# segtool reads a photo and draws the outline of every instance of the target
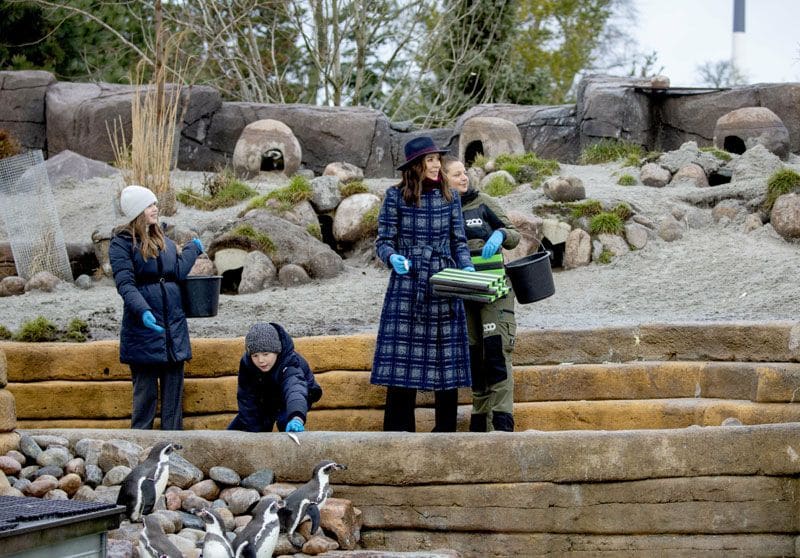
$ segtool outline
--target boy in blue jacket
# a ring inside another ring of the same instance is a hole
[[[293,432],[303,432],[307,414],[311,406],[321,398],[322,392],[306,360],[295,351],[292,339],[280,325],[273,323],[255,323],[245,337],[245,353],[242,357],[239,366],[237,395],[238,413],[227,429],[253,432],[271,432],[276,422],[280,431]]]

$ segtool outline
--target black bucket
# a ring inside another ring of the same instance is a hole
[[[522,304],[526,304],[541,300],[553,295],[555,291],[550,261],[550,251],[541,251],[505,264],[506,274],[511,282],[517,300]]]
[[[222,276],[189,276],[185,280],[180,282],[183,307],[186,318],[212,317],[217,315]]]

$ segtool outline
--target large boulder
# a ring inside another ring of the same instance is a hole
[[[381,204],[381,199],[373,193],[358,193],[350,196],[342,200],[336,210],[333,221],[333,236],[337,241],[349,243],[358,241],[372,232],[368,223],[365,223],[365,215],[371,211],[377,211]]]
[[[19,72],[7,71],[0,71],[0,127],[10,132],[13,137],[17,139],[23,148],[45,150],[46,142],[45,96],[48,87],[56,81],[51,73],[43,71],[28,70]]]
[[[289,177],[295,174],[300,167],[302,159],[302,151],[299,143],[292,131],[286,124],[277,120],[269,119],[263,119],[248,124],[244,129],[235,145],[232,162],[234,170],[238,175],[250,178],[255,176],[262,172],[282,172]]]
[[[70,150],[65,150],[49,158],[45,163],[48,179],[53,187],[81,183],[93,178],[101,178],[120,174],[119,170],[108,164],[85,157]]]
[[[303,228],[278,217],[266,210],[252,210],[246,214],[242,220],[242,224],[251,224],[256,231],[266,234],[275,245],[275,251],[271,258],[277,268],[281,268],[286,264],[292,263],[303,267],[312,278],[327,278],[334,277],[343,270],[344,265],[341,257],[327,245],[313,236]]]
[[[465,121],[460,133],[458,157],[461,161],[472,162],[479,153],[490,159],[495,159],[500,154],[521,154],[525,152],[522,137],[516,125],[508,120],[495,117],[474,117]]]
[[[642,145],[648,145],[650,137],[650,98],[635,87],[650,87],[650,81],[597,75],[592,75],[583,79],[578,86],[577,99],[577,113],[580,135],[580,144],[582,148],[593,143],[602,138],[624,139]]]
[[[454,136],[459,138],[465,123],[477,117],[496,117],[512,122],[517,126],[521,135],[525,152],[535,152],[539,157],[558,160],[564,162],[577,162],[580,151],[575,105],[537,106],[502,104],[483,104],[471,108],[459,117],[453,131]]]
[[[770,216],[770,221],[775,231],[786,240],[794,240],[800,238],[800,197],[795,193],[780,195],[773,205]]]
[[[756,145],[762,145],[782,159],[786,158],[790,150],[789,134],[787,128],[778,116],[768,108],[760,107],[744,107],[730,112],[720,117],[717,121],[714,131],[714,145],[721,149],[740,154]]]
[[[392,167],[389,122],[385,115],[376,110],[360,107],[323,107],[307,105],[264,105],[252,103],[233,102],[223,104],[211,119],[205,147],[222,155],[232,155],[242,130],[250,123],[258,120],[269,119],[281,121],[291,129],[302,148],[302,164],[316,173],[322,173],[329,162],[345,160],[363,169],[366,176],[392,176]]]

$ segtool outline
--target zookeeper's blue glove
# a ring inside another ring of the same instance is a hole
[[[196,237],[192,239],[192,241],[197,247],[201,253],[204,252],[204,248],[202,243],[200,239]]]
[[[397,254],[392,254],[389,259],[390,263],[394,269],[397,274],[402,275],[408,273],[411,268],[411,261],[401,255]]]
[[[504,234],[499,230],[495,230],[491,235],[484,245],[482,252],[482,257],[487,259],[495,255],[501,246],[504,239]]]
[[[289,421],[286,426],[286,432],[304,432],[304,425],[302,420],[298,417],[295,417]]]
[[[157,325],[156,320],[154,316],[151,311],[147,310],[142,315],[142,319],[143,323],[146,327],[155,331],[159,333],[163,333],[165,331],[163,327]]]
[[[474,267],[472,266],[466,266],[462,268],[462,271],[470,272],[474,272],[476,271]]]

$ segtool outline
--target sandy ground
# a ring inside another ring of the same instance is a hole
[[[631,325],[657,323],[794,320],[800,306],[800,293],[796,285],[796,274],[800,266],[800,246],[782,240],[769,225],[745,234],[741,223],[714,224],[709,209],[699,209],[677,200],[689,186],[669,186],[658,190],[644,186],[621,187],[616,184],[617,165],[563,166],[561,173],[576,175],[584,181],[587,198],[627,202],[638,212],[656,222],[676,207],[683,209],[702,225],[688,229],[682,239],[671,243],[652,238],[644,249],[619,257],[607,265],[592,264],[583,268],[554,272],[556,295],[540,302],[516,306],[518,327],[525,329],[580,329],[608,325]],[[221,295],[219,315],[212,318],[189,319],[191,335],[203,337],[241,337],[255,320],[279,321],[294,336],[376,332],[389,270],[345,262],[345,271],[335,278],[290,288],[274,287],[254,295]],[[40,315],[63,327],[74,316],[88,321],[93,339],[117,338],[123,304],[110,279],[103,279],[86,292],[66,283],[54,293],[37,292],[0,299],[0,324],[14,331],[24,322]],[[82,184],[66,183],[54,187],[54,195],[67,242],[89,241],[93,229],[109,229],[115,222],[111,196],[119,184],[113,179],[93,179]],[[213,223],[228,220],[240,210],[241,206],[209,213],[181,206],[177,214],[164,220],[203,232]],[[540,190],[522,189],[500,200],[506,209],[527,211],[544,197]],[[176,187],[201,184],[202,173],[175,172]],[[253,183],[262,193],[276,186],[276,181]],[[383,188],[392,181],[370,181],[372,188]],[[0,240],[5,238],[4,228],[0,227]]]

